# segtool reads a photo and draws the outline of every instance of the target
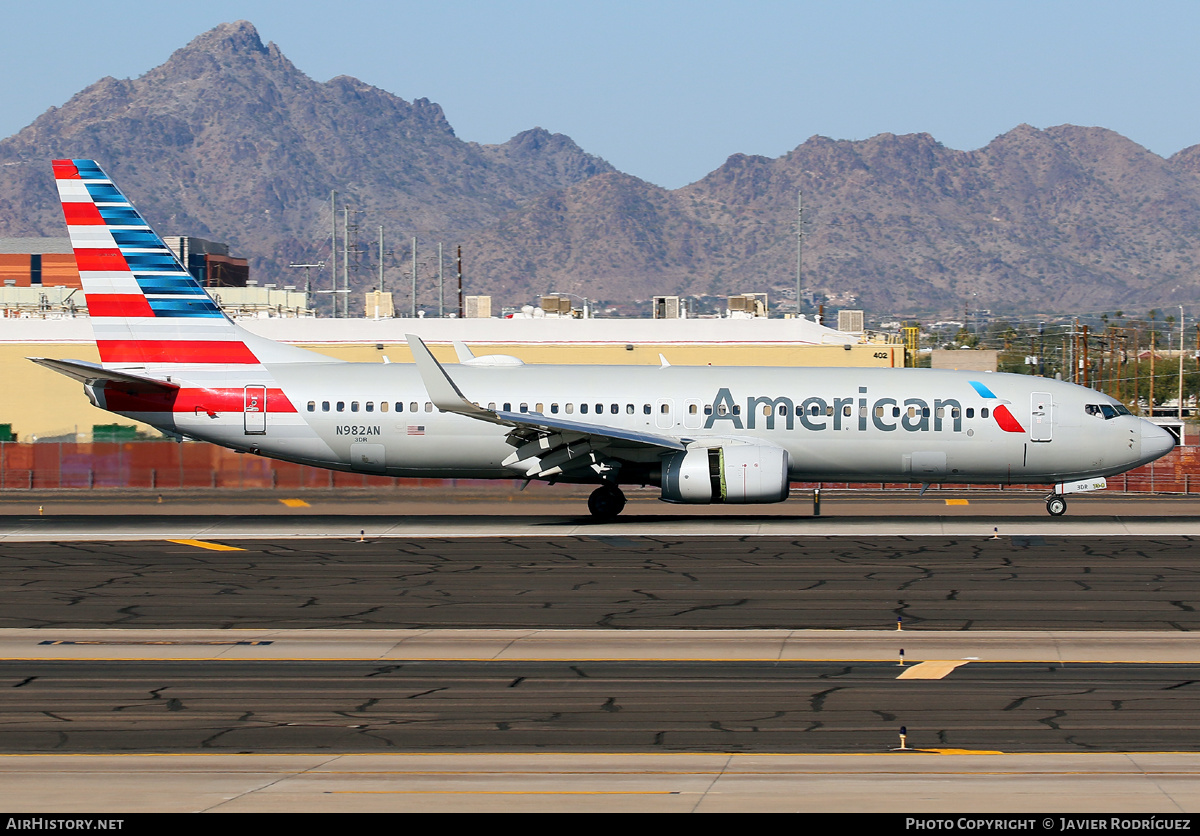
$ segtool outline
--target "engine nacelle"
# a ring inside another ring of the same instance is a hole
[[[779,447],[734,444],[724,447],[694,448],[663,457],[661,499],[670,502],[696,504],[720,503],[743,504],[782,502],[789,496],[789,457],[787,451]]]

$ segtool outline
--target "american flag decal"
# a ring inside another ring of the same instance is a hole
[[[425,433],[425,425],[407,425],[407,436],[423,436]]]

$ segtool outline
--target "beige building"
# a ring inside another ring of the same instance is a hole
[[[239,319],[240,325],[264,337],[310,349],[334,358],[359,362],[412,362],[404,334],[419,333],[442,362],[457,362],[452,341],[463,340],[477,355],[508,354],[530,363],[660,365],[660,355],[673,365],[904,367],[904,348],[898,344],[859,343],[855,337],[802,320],[766,319],[670,319],[666,320],[537,318],[533,319],[322,319],[275,317]],[[91,406],[78,383],[26,360],[33,356],[99,362],[88,318],[63,318],[0,318],[0,375],[6,384],[0,391],[0,425],[11,424],[18,441],[53,438],[89,441],[94,425],[130,422]]]

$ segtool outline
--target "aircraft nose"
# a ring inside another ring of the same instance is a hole
[[[1149,421],[1143,420],[1141,428],[1141,446],[1142,458],[1147,462],[1160,458],[1174,448],[1176,442],[1174,437],[1171,433]]]

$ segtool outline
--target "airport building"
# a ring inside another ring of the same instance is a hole
[[[237,319],[249,331],[279,342],[297,345],[337,359],[359,362],[412,362],[404,334],[415,333],[423,338],[442,362],[456,363],[453,341],[463,341],[478,355],[509,354],[529,363],[660,365],[664,357],[671,365],[762,366],[848,366],[903,367],[905,350],[901,344],[863,342],[859,335],[842,333],[804,319],[731,318],[711,319],[576,319],[570,317],[338,319],[257,315]],[[26,315],[0,319],[0,371],[8,391],[0,406],[0,440],[90,440],[93,427],[130,422],[91,406],[78,383],[28,361],[31,356],[99,362],[89,319],[84,315]]]

